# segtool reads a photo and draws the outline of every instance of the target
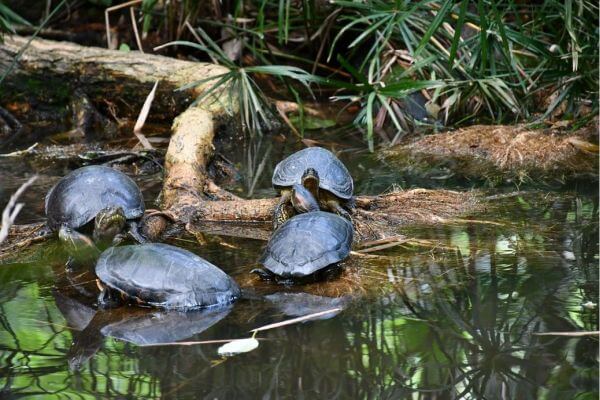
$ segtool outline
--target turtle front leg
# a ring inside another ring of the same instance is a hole
[[[274,276],[272,273],[265,269],[260,268],[256,268],[252,270],[251,269],[250,273],[255,274],[262,280],[266,281],[270,281],[274,280]]]
[[[352,219],[350,215],[347,210],[346,210],[340,205],[338,201],[334,200],[329,200],[327,203],[327,208],[328,208],[338,215],[345,218],[352,223]]]
[[[273,225],[274,231],[287,220],[291,217],[291,213],[288,210],[290,207],[291,198],[292,194],[291,190],[286,190],[281,192],[281,196],[279,201],[274,211],[273,216]]]
[[[129,227],[128,234],[136,241],[140,244],[148,243],[148,241],[140,232],[140,226],[138,222],[134,221],[130,221],[129,223]]]
[[[71,273],[77,270],[78,269],[77,267],[79,266],[76,260],[71,256],[69,256],[67,261],[65,264],[65,268],[67,273]]]
[[[97,281],[98,286],[102,289],[97,299],[98,307],[102,309],[114,308],[120,305],[119,299],[115,298],[115,294],[108,287],[104,286]]]

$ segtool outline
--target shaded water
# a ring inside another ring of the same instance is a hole
[[[546,193],[533,190],[491,200],[485,212],[472,216],[481,222],[407,228],[401,233],[424,240],[423,245],[400,247],[369,257],[351,258],[341,276],[331,282],[288,288],[265,284],[258,286],[253,295],[224,310],[181,314],[129,308],[98,312],[84,291],[95,292],[93,282],[75,291],[68,282],[85,282],[92,278],[67,276],[62,265],[64,256],[54,241],[0,265],[0,398],[199,398],[222,399],[288,398],[325,399],[443,399],[447,398],[590,399],[598,397],[598,337],[537,336],[544,331],[598,331],[598,297],[598,199],[594,182],[562,193]],[[340,141],[338,134],[324,132],[315,137],[338,152],[355,177],[357,193],[378,193],[398,184],[404,187],[462,187],[464,181],[423,181],[405,171],[396,171],[365,151],[358,137]],[[243,196],[271,196],[270,177],[274,163],[300,146],[289,141],[277,142],[265,137],[221,150],[240,170],[240,179],[229,186]],[[245,286],[252,281],[248,273],[255,266],[265,242],[208,235],[202,247],[189,237],[174,241],[219,265]],[[332,308],[344,308],[315,320],[260,332],[260,346],[252,352],[224,359],[217,355],[218,344],[144,346],[157,342],[217,340],[248,337],[252,328]],[[23,223],[43,217],[42,199],[46,189],[71,166],[46,167],[43,178],[26,198],[30,211],[22,216]],[[37,165],[0,159],[0,168],[9,172],[0,177],[3,199]],[[157,191],[160,174],[140,178],[150,207]]]

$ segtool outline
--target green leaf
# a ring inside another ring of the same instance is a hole
[[[0,16],[3,17],[3,22],[9,24],[10,22],[24,25],[31,26],[29,22],[19,15],[17,14],[8,7],[1,2],[0,3]]]
[[[369,82],[367,80],[364,75],[363,75],[358,71],[340,54],[338,54],[337,59],[345,70],[349,72],[355,79],[362,83],[369,86]]]
[[[457,23],[455,27],[455,31],[450,51],[448,62],[450,68],[452,68],[453,62],[456,56],[457,51],[461,36],[466,14],[467,8],[470,0],[462,0],[459,16]]]
[[[486,17],[486,11],[484,7],[484,0],[478,0],[478,9],[480,20],[480,29],[481,27],[480,36],[480,50],[481,54],[480,71],[482,73],[486,70],[488,63],[488,44],[487,35],[488,25]]]
[[[372,92],[368,95],[367,102],[366,112],[367,134],[367,140],[370,152],[374,152],[373,135],[374,131],[373,118],[373,104],[376,97],[376,92]]]
[[[290,122],[296,126],[303,126],[307,130],[311,130],[329,128],[335,126],[336,122],[333,120],[320,118],[304,114],[304,116],[297,115],[293,115],[289,117]]]
[[[425,47],[439,27],[442,23],[448,13],[451,9],[453,5],[453,0],[446,0],[437,13],[434,19],[429,26],[429,27],[423,36],[415,52],[415,56],[416,58]]]
[[[444,83],[440,81],[423,81],[408,79],[402,79],[402,80],[395,82],[387,84],[383,87],[378,90],[378,92],[387,96],[398,98],[404,97],[410,93],[424,89],[430,89],[444,86]]]

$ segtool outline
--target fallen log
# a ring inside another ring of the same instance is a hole
[[[95,47],[87,47],[68,42],[34,39],[22,53],[16,66],[3,83],[4,100],[9,100],[11,89],[23,89],[33,78],[36,82],[32,90],[41,91],[45,81],[49,85],[40,96],[64,95],[80,88],[97,105],[107,101],[115,105],[118,117],[136,118],[145,99],[156,81],[160,81],[149,119],[153,121],[172,121],[173,117],[184,111],[198,95],[202,94],[212,83],[208,82],[183,91],[174,91],[184,85],[228,72],[226,68],[214,64],[181,60],[133,51],[125,52]],[[14,59],[25,46],[30,38],[17,36],[6,36],[0,47],[0,75],[7,71]]]
[[[161,114],[160,118],[171,119],[181,112],[173,121],[171,138],[165,158],[165,171],[162,194],[162,213],[154,213],[143,220],[152,236],[157,239],[173,224],[186,227],[193,234],[206,223],[262,225],[259,229],[244,235],[261,239],[268,238],[272,212],[277,199],[263,199],[243,200],[217,186],[207,176],[207,166],[213,155],[216,131],[226,115],[232,115],[238,108],[237,99],[229,97],[225,86],[198,105],[190,105],[192,100],[206,90],[210,83],[206,83],[183,92],[173,92],[178,87],[226,72],[225,68],[209,64],[189,62],[135,52],[126,53],[98,48],[83,47],[76,44],[35,39],[25,51],[12,75],[16,83],[23,77],[34,76],[70,81],[71,88],[81,87],[96,100],[101,97],[115,103],[126,104],[135,114],[139,111],[147,93],[157,79],[161,81],[157,95],[158,102],[152,105],[152,115]],[[353,214],[357,241],[378,239],[396,235],[399,226],[414,223],[441,223],[459,215],[474,211],[479,207],[478,194],[474,192],[463,193],[447,191],[414,190],[374,196],[358,196]],[[10,36],[0,47],[0,68],[6,68],[28,39]],[[19,246],[12,239],[11,244],[13,249]],[[238,234],[244,236],[243,229]]]
[[[479,200],[480,196],[477,192],[460,192],[445,190],[435,190],[416,189],[405,191],[398,191],[376,196],[358,196],[355,201],[356,205],[352,211],[352,217],[356,230],[355,242],[379,239],[396,235],[400,227],[410,224],[426,225],[444,223],[455,217],[480,210],[482,205]],[[231,201],[202,201],[197,203],[191,216],[187,228],[191,232],[202,230],[208,222],[213,224],[217,222],[232,224],[262,223],[264,233],[266,225],[270,231],[272,214],[278,198]],[[266,239],[264,234],[254,236],[248,231],[241,236],[259,239]],[[252,230],[257,228],[253,225]]]

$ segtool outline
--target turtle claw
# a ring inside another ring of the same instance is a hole
[[[342,207],[337,201],[330,201],[328,205],[336,214],[346,219],[350,222],[352,223],[352,219],[349,212]]]
[[[97,299],[98,307],[101,309],[108,309],[117,307],[120,304],[118,300],[114,298],[110,290],[105,287],[102,290],[98,296],[98,301]]]
[[[262,280],[270,281],[274,280],[272,274],[266,270],[261,268],[256,268],[252,270],[251,269],[250,273],[258,275],[258,277]]]
[[[131,236],[134,240],[140,244],[148,243],[148,240],[140,233],[139,226],[136,222],[130,222],[130,227],[128,231],[129,236]]]

